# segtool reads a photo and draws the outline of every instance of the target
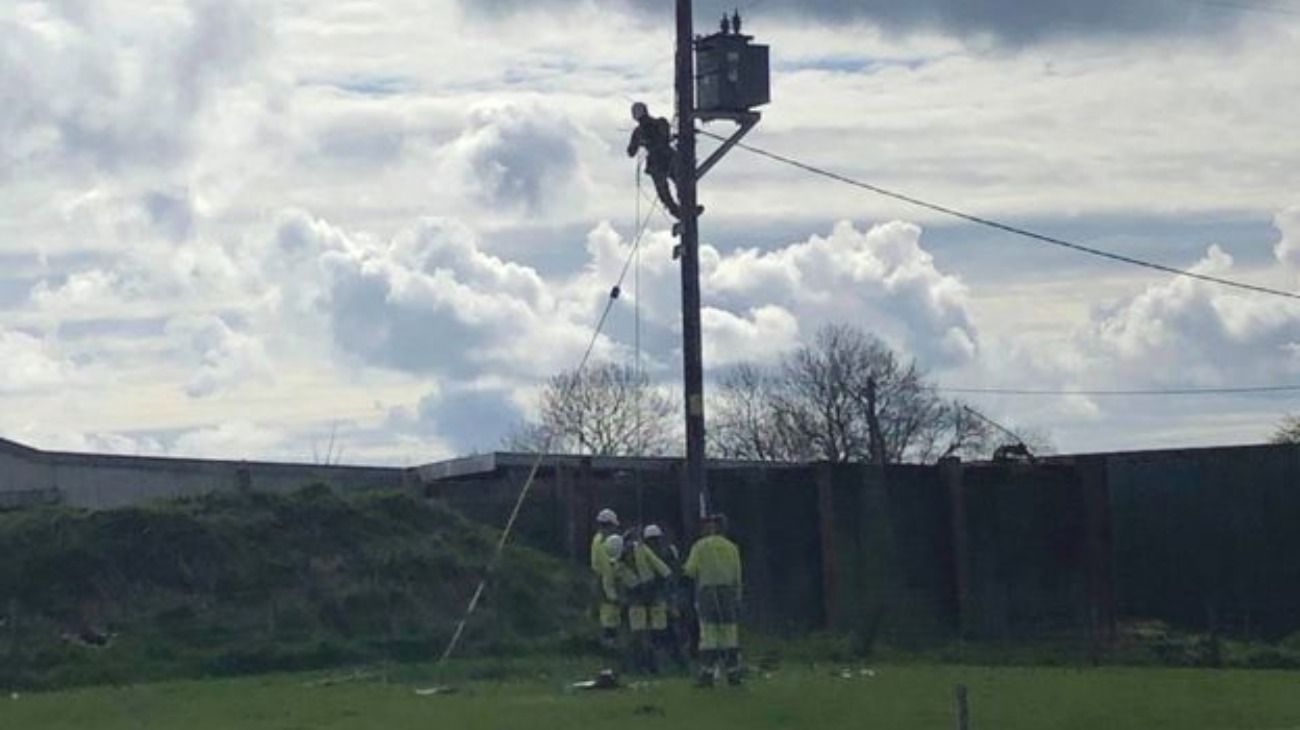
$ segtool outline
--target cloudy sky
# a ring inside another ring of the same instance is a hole
[[[316,461],[330,448],[345,462],[413,464],[497,446],[503,433],[529,412],[544,377],[575,363],[629,249],[638,204],[634,165],[624,155],[630,99],[666,113],[671,99],[672,33],[670,1],[464,0],[38,2],[0,3],[0,435],[43,448]],[[752,144],[935,201],[1122,253],[1292,291],[1300,289],[1300,9],[1288,0],[980,0],[747,0],[747,29],[772,45],[774,98]],[[827,322],[857,323],[913,356],[946,386],[1069,389],[1207,387],[1300,384],[1300,305],[1117,265],[946,219],[736,151],[702,188],[706,351],[710,367],[776,358]],[[1300,411],[1300,392],[1282,396],[1147,398],[969,396],[997,419],[1047,430],[1062,451],[1261,442],[1283,413]],[[666,219],[654,216],[643,246],[639,295],[627,289],[598,344],[598,356],[631,363],[637,297],[647,368],[668,387],[679,377],[678,301]],[[711,28],[725,3],[698,0],[698,27]]]

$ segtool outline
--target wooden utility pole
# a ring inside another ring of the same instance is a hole
[[[684,483],[687,503],[698,503],[700,516],[708,514],[712,505],[705,469],[705,411],[703,378],[697,182],[760,121],[761,115],[753,109],[770,102],[768,46],[751,44],[752,36],[742,35],[739,11],[721,23],[721,32],[697,40],[694,34],[692,0],[676,0],[676,72],[675,76],[677,135],[675,178],[680,208],[680,255],[682,286],[683,354],[686,432],[686,471]],[[695,122],[732,121],[739,127],[697,167]],[[697,50],[700,54],[700,76],[697,80],[695,64]]]
[[[686,489],[698,500],[701,517],[711,509],[705,466],[705,432],[699,268],[699,236],[697,206],[693,8],[691,0],[676,0],[676,78],[677,150],[676,182],[681,212],[681,258],[683,350],[686,432]]]
[[[870,457],[874,465],[883,469],[886,461],[884,442],[878,415],[878,399],[877,382],[874,376],[869,376],[867,386],[867,414],[869,433],[869,447]]]

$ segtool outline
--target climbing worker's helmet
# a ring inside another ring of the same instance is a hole
[[[615,534],[606,538],[603,546],[607,557],[612,562],[618,561],[622,556],[624,548],[624,541],[622,536]]]
[[[642,102],[634,102],[631,107],[631,114],[634,120],[640,121],[644,117],[648,116],[648,107]]]
[[[612,509],[606,508],[599,511],[596,518],[597,525],[618,526],[619,522],[616,514]]]
[[[643,537],[646,539],[662,538],[663,533],[660,527],[655,524],[651,524],[646,526],[643,532]]]

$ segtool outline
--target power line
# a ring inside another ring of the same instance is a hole
[[[1006,435],[1010,436],[1018,444],[1023,445],[1023,441],[1022,437],[1013,431],[994,420],[990,417],[968,406],[962,406],[963,410],[983,421],[989,424]]]
[[[1103,250],[1042,234],[897,192],[869,183],[858,180],[743,143],[737,143],[738,147],[752,153],[813,174],[837,181],[916,206],[998,230],[1040,242],[1073,250],[1090,255],[1166,273],[1253,292],[1272,295],[1300,301],[1300,294],[1218,277],[1169,266]],[[722,141],[722,136],[700,129],[701,134]]]
[[[982,388],[974,387],[934,387],[935,392],[958,394],[980,394],[1026,396],[1053,396],[1057,397],[1072,396],[1102,397],[1113,396],[1174,396],[1252,394],[1300,392],[1300,385],[1281,385],[1279,386],[1262,386],[1207,388],[1138,389],[1079,389],[1075,390],[1063,389]]]

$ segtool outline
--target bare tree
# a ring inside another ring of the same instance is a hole
[[[610,456],[619,455],[656,455],[670,453],[676,441],[675,405],[667,394],[652,385],[646,375],[630,367],[611,363],[593,364],[582,371],[569,370],[552,377],[541,395],[540,421],[522,423],[505,440],[506,447],[513,450],[536,451],[549,447],[552,452]]]
[[[1300,415],[1291,415],[1283,418],[1278,425],[1270,441],[1275,444],[1300,444]]]
[[[741,364],[723,373],[712,392],[709,409],[708,447],[710,452],[725,458],[771,461],[805,461],[814,456],[787,418],[771,406],[781,382],[774,372],[751,364]]]
[[[786,356],[776,368],[766,369],[752,365],[737,366],[723,376],[717,385],[712,418],[713,444],[720,456],[781,460],[819,459],[834,462],[932,462],[947,455],[976,456],[989,450],[987,426],[967,412],[963,403],[942,399],[914,360],[904,361],[882,341],[850,326],[834,325],[819,329],[812,343]]]
[[[790,425],[801,441],[817,458],[832,462],[869,461],[871,436],[863,406],[870,378],[892,365],[893,355],[883,344],[849,327],[828,325],[817,332],[813,344],[800,348],[785,358],[779,369],[780,385],[771,404],[779,419]]]
[[[915,449],[916,460],[925,463],[932,463],[944,458],[955,456],[965,458],[985,457],[991,453],[996,437],[985,421],[972,412],[970,408],[960,401],[954,400],[940,403],[935,417],[925,424],[919,433]]]

